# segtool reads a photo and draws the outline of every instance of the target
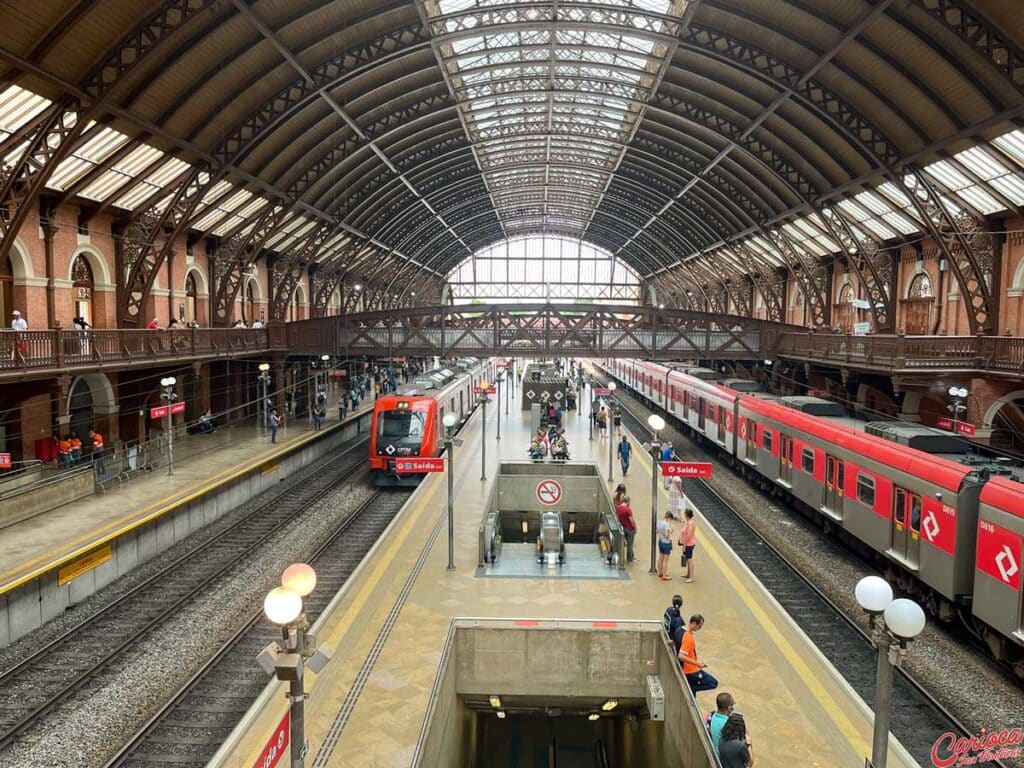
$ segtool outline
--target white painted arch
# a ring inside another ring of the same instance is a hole
[[[1020,389],[1009,393],[996,400],[992,404],[987,410],[983,419],[982,428],[991,428],[995,416],[1003,406],[1009,404],[1018,399],[1024,399],[1024,389]]]
[[[201,299],[205,299],[209,298],[209,289],[206,276],[203,270],[197,265],[192,264],[188,267],[182,277],[181,288],[182,295],[185,293],[188,276],[191,274],[195,276],[197,291],[197,298]]]
[[[28,250],[20,237],[16,237],[9,254],[15,284],[22,283],[34,277],[31,260]]]
[[[68,261],[67,272],[67,279],[69,283],[73,280],[72,271],[75,258],[80,254],[87,260],[92,270],[96,290],[111,290],[115,288],[105,256],[99,249],[90,244],[79,244],[73,250]]]

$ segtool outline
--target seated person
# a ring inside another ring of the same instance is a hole
[[[209,433],[215,430],[216,424],[211,412],[208,409],[199,420],[199,428],[202,433]]]

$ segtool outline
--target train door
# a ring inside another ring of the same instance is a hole
[[[464,391],[460,390],[459,393],[459,414],[460,420],[465,419],[464,399]]]
[[[706,419],[706,405],[704,397],[700,397],[698,400],[698,427],[701,432],[704,431]]]
[[[756,464],[757,460],[757,423],[752,420],[747,419],[744,426],[746,446],[745,453],[745,459],[752,464]]]
[[[921,497],[917,494],[896,485],[894,489],[892,523],[892,551],[908,565],[916,567],[919,562],[920,530],[922,506]]]
[[[843,514],[844,461],[828,454],[826,466],[826,480],[824,491],[823,509],[834,518],[841,521]]]
[[[688,420],[688,415],[690,399],[690,394],[687,390],[683,389],[682,394],[682,417],[684,421]]]
[[[792,438],[788,435],[780,433],[780,459],[779,478],[788,485],[792,485],[792,473],[793,443]]]
[[[727,439],[726,430],[726,409],[720,406],[717,407],[718,429],[718,439],[720,443],[725,444]]]

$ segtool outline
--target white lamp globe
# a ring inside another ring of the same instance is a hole
[[[286,626],[296,620],[302,611],[302,599],[300,595],[290,589],[279,587],[269,591],[264,601],[264,612],[267,618],[273,623],[280,626]]]
[[[925,626],[926,618],[923,609],[914,601],[907,599],[898,599],[893,601],[885,608],[884,617],[886,626],[895,636],[906,639],[912,639],[921,633]]]
[[[445,427],[449,428],[454,427],[457,421],[457,417],[452,413],[448,413],[443,417],[442,422]]]
[[[610,382],[608,387],[611,392],[615,392],[617,388],[617,384],[614,382]]]
[[[872,613],[881,613],[893,601],[893,594],[891,586],[883,579],[877,576],[868,576],[861,579],[856,586],[855,593],[858,604],[865,610]]]
[[[957,390],[957,396],[961,398],[963,398],[967,397],[968,393],[967,389],[962,387]]]
[[[948,390],[948,394],[953,397],[957,397],[958,388],[954,386],[950,386]]]
[[[665,420],[657,414],[651,414],[648,418],[647,422],[649,426],[653,431],[658,432],[665,428]]]
[[[315,588],[317,581],[315,570],[309,565],[304,563],[296,563],[287,567],[282,574],[281,583],[283,587],[292,591],[302,597],[308,596]]]

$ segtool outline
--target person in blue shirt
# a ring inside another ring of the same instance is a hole
[[[673,461],[674,453],[672,442],[667,442],[662,450],[661,457],[661,462],[668,462]],[[668,490],[669,484],[669,475],[663,475],[663,487]]]
[[[717,695],[716,700],[716,710],[708,714],[707,719],[707,723],[712,741],[716,752],[718,751],[721,733],[723,727],[728,719],[729,715],[733,713],[735,706],[735,702],[733,697],[729,692],[724,692]]]
[[[630,462],[631,452],[631,447],[626,436],[622,436],[621,440],[617,448],[623,476],[624,478],[627,474]]]

